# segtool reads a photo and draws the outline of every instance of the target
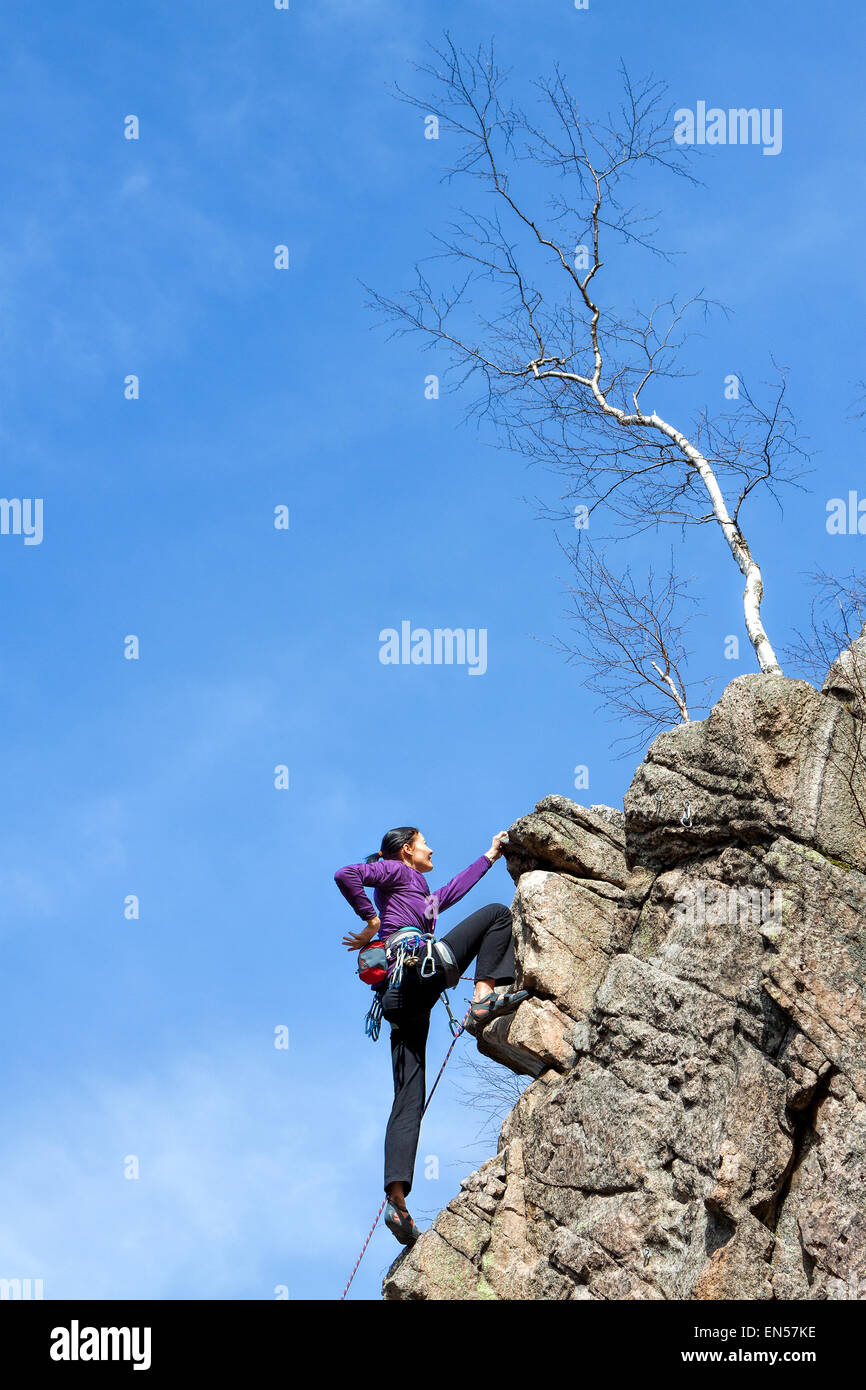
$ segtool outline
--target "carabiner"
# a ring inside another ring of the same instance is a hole
[[[452,1036],[456,1039],[460,1034],[464,1026],[455,1019],[452,1013],[446,992],[443,991],[441,997],[445,1005],[449,1020],[449,1026]]]
[[[427,941],[427,948],[425,958],[421,965],[420,972],[421,978],[430,978],[435,974],[436,968],[436,962],[433,951],[433,939],[431,936]]]

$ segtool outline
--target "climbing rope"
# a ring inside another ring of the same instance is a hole
[[[382,1212],[388,1200],[386,1195],[379,1208],[375,1218],[347,1283],[341,1295],[340,1301],[345,1300],[346,1295],[358,1269],[377,1225]]]
[[[452,1041],[447,1053],[425,1102],[421,1115],[422,1121],[459,1037],[464,1030],[471,1008],[471,1004],[458,1028],[453,1035]],[[388,1200],[387,1195],[381,1204],[347,1283],[340,1297],[340,1301],[344,1300],[361,1262]],[[448,1012],[451,1019],[450,1007]]]

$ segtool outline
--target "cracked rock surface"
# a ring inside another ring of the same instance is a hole
[[[508,866],[516,885],[514,912],[519,982],[533,994],[514,1015],[491,1022],[477,1034],[478,1050],[532,1079],[502,1127],[497,1154],[468,1178],[418,1243],[398,1257],[383,1283],[385,1299],[676,1300],[864,1299],[866,1290],[866,730],[847,662],[836,663],[822,691],[782,676],[746,675],[731,682],[707,719],[660,735],[635,775],[621,811],[548,796],[509,830]]]

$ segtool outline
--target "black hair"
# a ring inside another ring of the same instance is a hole
[[[420,832],[416,827],[403,826],[389,830],[383,837],[380,850],[366,858],[365,862],[369,864],[381,859],[400,859],[401,850],[406,844],[411,842]]]

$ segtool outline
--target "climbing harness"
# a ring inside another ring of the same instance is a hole
[[[453,1038],[451,1043],[432,1087],[428,1095],[420,1118],[423,1119],[455,1046],[458,1038],[463,1031],[471,1010],[471,1004],[461,1023],[456,1025],[456,1033],[452,1027]],[[347,1283],[340,1297],[340,1301],[344,1301],[378,1223],[380,1217],[388,1201],[387,1195],[381,1204]],[[455,1022],[449,1008],[449,1017]]]
[[[444,972],[446,986],[450,987],[458,981],[459,971],[454,955],[446,941],[437,939],[433,933],[424,933],[413,927],[407,927],[394,932],[380,944],[387,959],[387,976],[390,987],[399,987],[402,982],[404,970],[409,966],[419,965],[421,978],[431,978],[435,975],[437,966],[441,964]]]
[[[409,930],[392,934],[397,938],[389,948],[387,944],[385,948],[389,963],[388,979],[390,987],[398,988],[402,983],[405,966],[418,964],[423,934]]]
[[[387,981],[390,987],[400,987],[406,967],[418,966],[421,979],[434,978],[438,965],[442,967],[446,986],[450,988],[460,979],[456,958],[447,942],[436,939],[435,935],[410,927],[400,929],[384,940],[376,940],[359,953],[357,970],[361,980],[375,988]],[[378,1040],[381,1026],[382,1012],[381,996],[378,992],[364,1019],[365,1034],[374,1041]],[[449,1026],[455,1038],[457,1025],[443,989],[442,995],[449,1017]]]

